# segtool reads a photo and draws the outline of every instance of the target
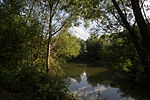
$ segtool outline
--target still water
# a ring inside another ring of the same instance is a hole
[[[72,78],[68,78],[68,79],[70,82],[69,89],[75,94],[79,97],[85,100],[90,100],[94,99],[103,100],[135,100],[135,99],[129,96],[127,97],[122,95],[125,94],[119,90],[121,89],[113,87],[109,86],[111,85],[106,85],[99,83],[98,82],[96,86],[92,86],[89,82],[88,84],[87,78],[88,79],[86,72],[83,72],[80,76],[81,79],[79,83],[76,79]]]
[[[102,68],[87,68],[75,67],[71,68],[71,66],[68,70],[68,74],[69,73],[66,80],[69,88],[72,92],[82,100],[150,100],[148,97],[143,97],[138,94],[134,94],[134,89],[130,88],[130,90],[133,90],[131,93],[133,96],[130,95],[130,91],[128,91],[128,89],[125,88],[125,90],[127,90],[127,94],[122,91],[122,89],[121,89],[116,86],[112,86],[111,84],[112,78],[112,74],[107,71],[106,69]]]

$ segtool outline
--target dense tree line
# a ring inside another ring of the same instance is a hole
[[[93,21],[94,19],[95,23],[94,21],[95,26],[92,28],[92,32],[94,33],[98,33],[98,34],[102,32],[111,34],[114,33],[120,33],[124,30],[126,30],[125,34],[127,34],[123,36],[128,36],[127,39],[127,40],[131,42],[130,44],[126,44],[128,45],[132,44],[133,48],[132,50],[134,55],[132,58],[138,60],[133,63],[139,63],[143,68],[141,69],[143,77],[144,77],[147,79],[148,79],[150,66],[149,63],[150,65],[149,56],[150,58],[149,51],[149,42],[150,38],[149,35],[150,31],[149,24],[149,19],[147,15],[145,13],[147,12],[143,9],[149,9],[149,6],[146,6],[146,5],[143,3],[147,1],[137,0],[129,0],[131,1],[123,0],[118,0],[120,1],[114,0],[109,1],[97,0],[89,1],[78,2],[79,5],[84,5],[81,7],[82,6],[78,6],[78,9],[80,9],[84,8],[82,17],[86,18],[85,19],[85,20],[89,20],[89,19]],[[92,57],[97,57],[94,53],[95,52],[97,52],[97,48],[96,50],[92,50],[94,51],[93,54],[94,56]],[[136,66],[135,70],[136,69],[140,69],[141,67]],[[122,37],[120,35],[118,36],[122,38],[126,38],[122,36]],[[118,48],[118,47],[114,45],[114,48]],[[71,1],[75,3],[77,1]],[[96,46],[98,44],[95,44],[95,48]],[[135,67],[134,65],[133,69],[134,71],[134,67]],[[145,8],[144,8],[145,6],[147,7]],[[101,51],[100,49],[99,53]]]
[[[128,39],[131,37],[125,29],[123,32],[102,35],[100,36],[96,34],[91,34],[89,38],[85,41],[81,43],[87,46],[84,46],[87,48],[83,49],[82,48],[82,53],[76,58],[73,61],[80,63],[85,63],[89,66],[93,66],[98,67],[96,66],[105,67],[109,69],[113,72],[115,77],[116,77],[120,80],[126,78],[130,80],[131,80],[131,82],[141,83],[145,85],[147,84],[147,85],[149,84],[148,77],[146,74],[146,71],[145,73],[144,68],[141,63],[140,59],[132,41],[132,40]],[[144,80],[144,84],[143,82]],[[84,52],[85,51],[87,52]]]

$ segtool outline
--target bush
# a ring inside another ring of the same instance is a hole
[[[0,99],[2,98],[6,98],[6,100],[43,100],[76,100],[76,98],[72,95],[68,89],[65,84],[65,81],[60,77],[52,75],[46,74],[48,73],[39,72],[36,68],[32,67],[25,67],[18,71],[13,71],[1,69],[0,72],[0,80],[1,78],[0,85]],[[7,99],[8,97],[12,99]]]

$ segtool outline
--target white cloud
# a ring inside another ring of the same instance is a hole
[[[84,40],[85,40],[89,37],[89,33],[87,32],[86,31],[83,27],[79,26],[78,27],[74,27],[70,28],[71,34],[72,34]]]
[[[148,9],[147,10],[147,6],[149,8],[150,6],[150,0],[148,0],[144,2],[144,9],[147,17],[150,17],[150,9]]]

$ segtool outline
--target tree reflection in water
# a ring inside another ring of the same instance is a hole
[[[109,84],[105,85],[106,84],[102,84],[98,82],[97,83],[96,85],[94,81],[94,85],[90,84],[93,82],[87,82],[92,80],[88,79],[89,78],[91,77],[86,75],[88,74],[86,74],[84,71],[80,76],[80,79],[78,79],[79,77],[76,79],[81,80],[79,81],[78,81],[74,78],[68,78],[69,85],[69,89],[75,93],[76,95],[85,100],[91,100],[95,99],[104,100],[137,100],[129,96],[125,96],[123,92],[118,88],[111,87]],[[98,79],[100,77],[94,77]]]

